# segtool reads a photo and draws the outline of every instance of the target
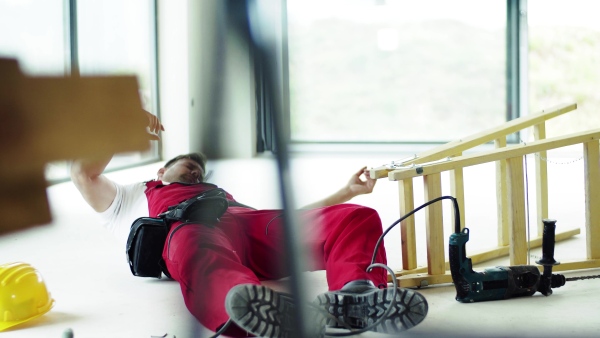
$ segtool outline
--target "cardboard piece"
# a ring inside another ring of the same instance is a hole
[[[22,177],[3,180],[4,184],[0,185],[0,213],[2,216],[0,219],[0,235],[6,233],[31,227],[37,225],[42,225],[50,223],[52,218],[46,191],[47,185],[44,175],[44,171],[40,169],[37,174],[26,177]]]
[[[70,78],[64,77],[29,77],[22,74],[16,60],[0,59],[0,157],[0,178],[5,186],[0,189],[0,211],[16,210],[23,211],[28,210],[32,217],[21,217],[19,221],[0,220],[0,233],[50,221],[45,190],[44,165],[49,162],[82,158],[93,158],[117,153],[149,150],[150,144],[146,128],[148,121],[141,105],[136,76],[101,76]]]

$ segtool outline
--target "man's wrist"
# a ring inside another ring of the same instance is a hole
[[[343,203],[348,201],[350,200],[356,196],[352,190],[347,186],[339,190],[338,193],[339,203]]]

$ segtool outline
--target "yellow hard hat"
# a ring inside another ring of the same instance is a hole
[[[20,262],[6,264],[0,265],[0,332],[9,328],[45,314],[51,309],[54,303],[39,272],[29,264]]]

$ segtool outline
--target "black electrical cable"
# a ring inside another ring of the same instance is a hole
[[[209,337],[210,338],[216,338],[218,337],[225,332],[226,329],[231,325],[232,321],[231,317],[215,334]]]
[[[460,213],[457,200],[451,196],[442,196],[425,203],[422,205],[403,216],[386,229],[379,238],[375,246],[371,262],[372,265],[375,261],[376,254],[381,243],[383,239],[391,229],[393,229],[396,225],[412,215],[418,211],[436,202],[446,199],[452,200],[454,208],[455,214],[455,233],[460,233],[461,230],[460,225]]]

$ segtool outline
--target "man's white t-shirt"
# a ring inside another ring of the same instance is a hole
[[[112,203],[106,211],[99,213],[102,225],[120,241],[125,248],[132,223],[139,217],[148,217],[149,215],[147,198],[145,192],[146,186],[144,182],[125,185],[114,183],[117,191],[115,198]]]

